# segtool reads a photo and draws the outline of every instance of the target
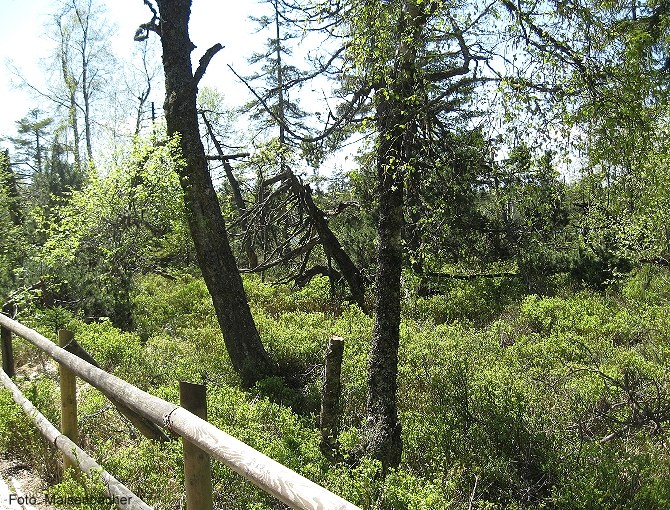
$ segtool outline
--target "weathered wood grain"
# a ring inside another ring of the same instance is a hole
[[[79,436],[77,412],[76,376],[64,364],[59,364],[61,411],[61,432],[76,444],[79,445]],[[63,347],[73,340],[74,336],[72,332],[67,330],[61,329],[58,333],[59,346]],[[64,462],[64,470],[77,467],[77,463],[65,455],[63,460]]]
[[[360,510],[359,508],[254,449],[183,408],[151,395],[116,377],[82,360],[76,356],[58,347],[52,342],[35,331],[1,314],[0,324],[30,342],[58,362],[64,364],[78,376],[108,396],[122,403],[137,413],[157,424],[165,426],[223,463],[269,494],[295,509],[302,510]]]
[[[342,337],[331,335],[325,357],[323,381],[321,393],[320,427],[321,437],[320,448],[323,454],[331,460],[336,460],[338,456],[337,440],[340,411],[341,383],[341,370],[343,359],[344,341]]]
[[[210,458],[208,454],[186,439],[182,437],[183,448],[185,488],[187,505],[187,510],[212,510],[213,504],[211,468]],[[180,381],[179,386],[180,402],[181,406],[202,419],[207,421],[206,386]]]
[[[63,453],[74,466],[78,466],[82,471],[93,477],[99,476],[104,483],[106,495],[113,499],[117,507],[123,510],[153,510],[153,508],[145,503],[137,496],[105,470],[91,457],[48,421],[19,390],[4,371],[0,371],[0,383],[10,391],[14,400],[32,420],[37,428],[46,439]]]

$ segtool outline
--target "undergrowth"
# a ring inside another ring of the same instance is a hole
[[[670,417],[670,293],[666,273],[646,268],[605,293],[563,291],[548,297],[534,295],[509,297],[494,305],[491,300],[504,286],[455,284],[448,296],[407,299],[401,331],[398,404],[403,428],[404,455],[401,467],[384,479],[376,462],[365,459],[355,465],[329,463],[320,453],[317,417],[322,359],[331,333],[345,338],[340,446],[345,453],[358,445],[365,418],[366,370],[372,321],[355,306],[332,300],[327,281],[317,279],[301,291],[266,284],[254,277],[245,278],[246,289],[262,340],[284,376],[265,381],[249,392],[242,391],[230,364],[205,286],[197,277],[173,279],[147,275],[135,281],[133,332],[120,332],[107,321],[92,324],[66,312],[27,310],[20,319],[53,338],[55,326],[72,328],[80,344],[107,370],[160,397],[176,402],[178,380],[207,383],[210,421],[228,433],[365,509],[566,508],[658,509],[670,507],[670,459],[667,428]],[[83,444],[105,467],[158,509],[184,508],[181,448],[178,440],[162,445],[140,437],[96,390],[80,386],[80,420]],[[53,459],[6,393],[0,393],[0,447],[35,464]],[[216,461],[213,466],[216,509],[278,509],[271,498]],[[21,382],[26,395],[57,424],[53,376]],[[67,479],[51,491],[70,490],[73,481]]]

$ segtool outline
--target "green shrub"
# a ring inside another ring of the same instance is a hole
[[[95,474],[91,476],[79,472],[75,475],[72,470],[68,470],[65,474],[62,481],[48,488],[46,495],[47,500],[59,508],[66,508],[69,510],[112,510],[118,507],[113,502],[111,497],[105,493],[105,483],[99,475]]]
[[[14,401],[8,391],[0,389],[0,447],[9,454],[36,468],[42,478],[48,483],[55,483],[59,478],[62,469],[53,446],[46,441],[34,425],[32,421]],[[52,423],[58,423],[57,395],[54,391],[54,387],[51,381],[43,377],[39,377],[30,382],[23,391],[25,397]]]
[[[379,464],[363,456],[353,465],[331,464],[320,454],[317,416],[321,368],[327,339],[332,333],[345,338],[340,446],[345,455],[361,446],[366,415],[367,364],[373,320],[354,305],[333,305],[326,282],[316,280],[302,292],[266,284],[254,276],[245,280],[262,340],[284,375],[260,382],[252,391],[243,391],[230,364],[205,286],[199,278],[185,277],[175,280],[151,275],[138,280],[135,311],[141,334],[120,332],[108,322],[90,324],[65,316],[79,341],[107,368],[164,399],[178,402],[178,379],[208,383],[210,421],[228,433],[366,509],[402,510],[413,509],[667,508],[670,491],[667,474],[670,462],[666,447],[670,404],[670,320],[661,284],[650,299],[639,299],[640,275],[622,283],[623,293],[583,291],[550,297],[525,296],[512,303],[498,284],[457,284],[451,288],[451,300],[438,296],[407,301],[401,328],[398,401],[405,450],[400,468],[383,478]],[[98,392],[82,386],[79,393],[83,442],[106,467],[158,510],[183,506],[180,441],[160,445],[138,437]],[[277,508],[277,502],[217,461],[213,465],[216,508],[263,510]],[[29,449],[38,457],[24,426],[0,395],[0,446]],[[43,378],[25,390],[55,419],[53,381]],[[48,329],[58,315],[40,314],[39,328]]]
[[[480,278],[469,280],[448,280],[440,284],[440,294],[427,297],[414,297],[411,292],[405,302],[404,313],[407,317],[420,322],[429,322],[435,324],[440,324],[458,321],[469,322],[479,325],[484,325],[495,318],[499,314],[511,303],[518,293],[518,282],[505,278]]]
[[[331,294],[329,279],[325,277],[315,277],[308,284],[301,288],[297,288],[286,284],[280,285],[268,284],[261,281],[259,275],[245,275],[244,285],[252,310],[261,312],[276,317],[288,312],[300,311],[309,313],[314,312],[320,312],[330,314],[339,314],[342,308],[341,300]]]
[[[203,280],[189,276],[182,277],[175,281],[158,275],[149,274],[137,279],[133,299],[133,320],[136,332],[145,341],[152,336],[166,333],[172,335],[189,328],[197,328],[205,324],[217,324],[211,299]]]

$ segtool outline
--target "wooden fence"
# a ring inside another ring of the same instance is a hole
[[[213,458],[220,461],[264,491],[294,509],[307,510],[355,510],[359,508],[254,449],[210,424],[204,419],[184,408],[151,395],[63,349],[35,331],[4,315],[0,314],[3,361],[3,369],[10,376],[14,370],[13,363],[11,333],[22,337],[56,361],[63,367],[98,389],[115,403],[119,403],[141,417],[178,435],[187,443],[195,446]],[[121,506],[116,497],[118,508],[150,508],[135,497],[131,499],[137,506]],[[80,452],[75,449],[75,458],[82,469],[86,470]],[[116,481],[106,473],[112,487]],[[129,496],[122,487],[116,495],[122,494]],[[66,448],[72,449],[76,445],[68,443]],[[9,377],[2,377],[3,382],[9,381]],[[18,389],[11,389],[15,397]]]

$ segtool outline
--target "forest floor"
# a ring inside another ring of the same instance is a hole
[[[56,508],[46,503],[43,491],[45,485],[38,475],[28,466],[16,460],[6,458],[0,454],[0,510],[54,510]],[[10,497],[10,495],[16,495],[16,497]]]

